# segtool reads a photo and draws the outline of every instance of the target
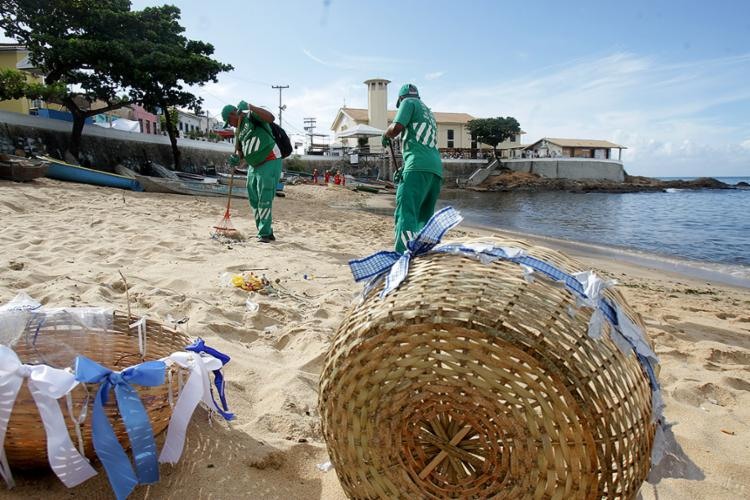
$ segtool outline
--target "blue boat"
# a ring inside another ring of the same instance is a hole
[[[130,178],[116,174],[91,169],[71,164],[58,160],[49,157],[43,156],[42,160],[49,162],[49,165],[46,176],[50,178],[64,181],[73,182],[138,191],[145,191],[136,179]]]

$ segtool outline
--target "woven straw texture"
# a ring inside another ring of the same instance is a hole
[[[501,260],[488,265],[463,256],[431,254],[412,259],[408,278],[383,300],[377,296],[382,284],[349,311],[334,338],[321,375],[319,408],[330,456],[345,492],[352,498],[633,498],[649,471],[651,449],[655,428],[651,421],[651,393],[647,378],[633,354],[624,355],[609,338],[609,324],[600,340],[588,338],[587,329],[592,310],[583,308],[570,315],[576,298],[560,286],[542,278],[527,282],[519,265]],[[483,238],[475,241],[518,247],[568,273],[583,271],[585,267],[560,253],[518,241]],[[642,319],[628,307],[619,292],[607,290],[605,295],[623,305],[627,314],[643,329]]]
[[[80,326],[47,320],[36,336],[40,340],[34,347],[22,340],[12,347],[23,363],[32,364],[43,363],[46,358],[54,356],[54,350],[71,338],[78,339],[75,346],[77,352],[112,370],[120,370],[144,361],[156,360],[182,350],[192,341],[185,335],[163,326],[156,321],[147,320],[147,345],[145,358],[141,357],[136,329],[130,329],[127,314],[115,312],[112,327],[106,331],[90,330],[81,335]],[[45,432],[36,406],[26,384],[23,384],[16,400],[10,420],[5,442],[5,447],[10,467],[24,469],[48,467]],[[134,386],[147,410],[155,436],[168,426],[171,415],[168,393],[170,386],[166,383],[156,387]],[[79,384],[72,392],[74,415],[79,416],[84,406],[88,405],[87,416],[82,426],[85,454],[90,459],[95,456],[91,435],[91,415],[93,411],[93,400],[98,388],[97,384]],[[119,440],[125,449],[129,449],[129,441],[117,408],[115,397],[113,393],[104,408]],[[69,416],[65,397],[59,400],[73,444],[78,445],[74,424]],[[172,366],[173,383],[172,387],[174,402],[177,397],[179,369]]]

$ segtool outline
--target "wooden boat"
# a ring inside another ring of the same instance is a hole
[[[160,177],[175,180],[180,180],[176,172],[158,164],[152,163],[150,168]]]
[[[144,176],[139,174],[135,174],[135,178],[144,188],[148,192],[154,192],[201,196],[225,197],[228,196],[229,186],[216,183],[210,184],[199,182],[189,182],[159,177]],[[246,191],[240,187],[234,186],[232,190],[232,197],[243,198],[247,197]]]
[[[360,184],[354,187],[355,192],[356,191],[372,193],[376,194],[380,192],[380,189],[376,187]]]
[[[42,177],[46,175],[48,167],[47,163],[42,161],[24,158],[10,155],[0,154],[0,178],[17,182],[29,182],[36,178]]]
[[[180,179],[186,181],[198,182],[209,183],[209,184],[213,183],[217,183],[218,181],[217,177],[213,177],[190,173],[182,172],[175,172]]]
[[[233,179],[234,186],[241,185],[246,185],[246,172],[243,174],[235,173]],[[230,180],[231,176],[230,174],[222,173],[218,173],[218,181],[220,184],[229,185]]]
[[[133,179],[135,179],[136,172],[133,170],[120,164],[119,164],[114,167],[115,172],[119,175]]]
[[[42,156],[41,159],[49,163],[47,173],[47,177],[59,180],[109,187],[138,191],[144,190],[137,180],[113,173],[105,172],[67,163],[50,157]]]

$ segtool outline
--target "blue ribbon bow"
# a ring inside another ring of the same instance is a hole
[[[145,484],[156,483],[159,479],[159,474],[156,445],[148,415],[137,393],[131,384],[137,384],[143,386],[157,386],[164,383],[166,364],[162,361],[149,361],[118,372],[114,372],[83,356],[77,356],[75,364],[75,377],[79,382],[100,384],[95,399],[92,420],[92,433],[94,448],[106,471],[111,485],[118,500],[125,499],[139,482]],[[135,462],[136,474],[128,457],[117,438],[103,408],[109,398],[109,391],[114,388],[118,408],[132,446],[132,452]]]
[[[453,207],[447,207],[435,213],[432,217],[413,239],[408,242],[406,251],[402,254],[392,251],[381,251],[362,259],[349,260],[349,265],[354,277],[355,281],[370,279],[372,284],[387,272],[385,286],[379,297],[384,297],[399,286],[407,276],[411,259],[416,256],[424,254],[431,250],[439,243],[446,232],[460,223],[464,219]]]
[[[232,420],[236,417],[229,411],[225,395],[225,384],[223,375],[220,369],[213,371],[214,377],[214,381],[221,403],[221,407],[216,401],[212,393],[214,405],[218,413],[226,420]],[[231,358],[227,355],[215,349],[205,345],[205,341],[199,337],[194,343],[184,348],[188,351],[199,353],[206,353],[220,360],[223,366],[229,362]]]

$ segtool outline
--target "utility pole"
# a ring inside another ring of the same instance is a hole
[[[312,149],[314,142],[314,130],[316,126],[316,118],[304,118],[304,130],[307,131],[310,138],[310,149]]]
[[[290,85],[281,86],[283,85],[272,85],[272,89],[278,89],[279,91],[279,126],[282,127],[282,113],[285,108],[286,110],[286,106],[282,106],[282,93],[283,89],[288,89]]]

